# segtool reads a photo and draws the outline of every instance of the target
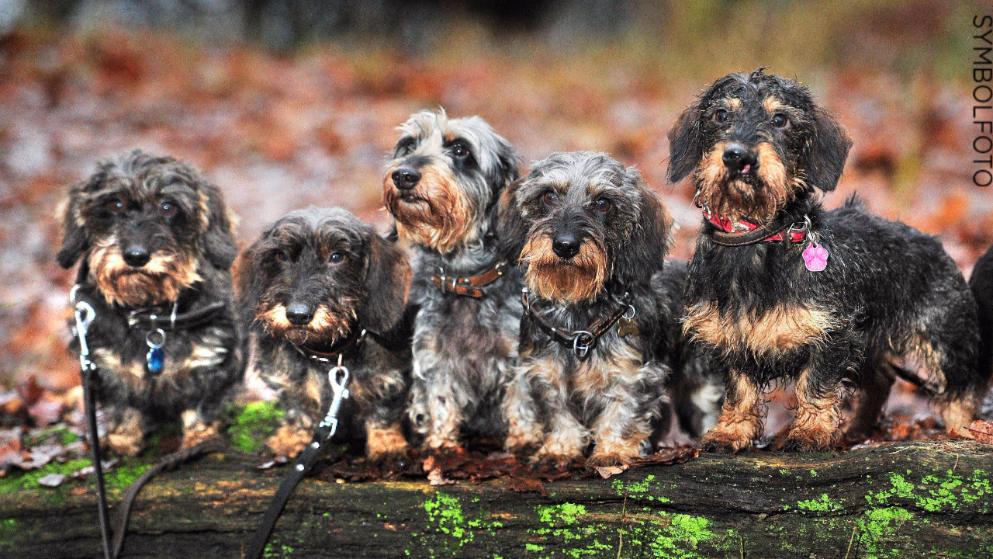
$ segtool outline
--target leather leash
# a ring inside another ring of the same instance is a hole
[[[101,456],[94,391],[92,385],[92,378],[97,369],[95,363],[89,359],[89,350],[86,339],[89,326],[96,317],[96,312],[90,304],[84,301],[74,302],[75,328],[80,344],[80,351],[79,356],[84,397],[84,405],[90,439],[94,472],[97,484],[99,522],[101,534],[103,555],[105,559],[114,559],[111,550],[111,539],[104,477]],[[75,290],[70,296],[74,298]]]
[[[336,348],[337,364],[329,370],[328,375],[332,391],[332,398],[325,417],[317,426],[312,441],[296,459],[292,468],[281,482],[279,487],[255,532],[244,557],[248,559],[258,559],[262,557],[269,538],[289,499],[299,484],[320,458],[326,444],[330,442],[337,430],[338,424],[337,415],[344,400],[350,396],[347,387],[349,379],[349,369],[343,365],[343,357],[345,350],[359,343],[364,338],[366,331],[362,329],[359,334],[342,343]],[[324,362],[330,362],[331,352],[319,352],[294,346],[297,350],[313,359]]]
[[[223,448],[223,443],[218,439],[209,440],[188,449],[183,449],[165,456],[129,486],[122,500],[120,510],[112,532],[110,526],[97,418],[97,405],[93,385],[98,366],[90,359],[87,338],[89,327],[96,318],[96,312],[92,305],[81,298],[77,299],[79,284],[70,290],[70,302],[74,305],[75,333],[80,345],[79,355],[84,396],[84,408],[90,440],[98,498],[98,511],[104,559],[116,559],[122,551],[132,506],[141,489],[157,474],[174,468],[183,463],[201,455],[219,451]],[[138,323],[157,328],[167,326],[171,329],[178,327],[191,327],[202,324],[213,318],[216,313],[226,305],[222,302],[216,302],[199,309],[179,315],[173,313],[168,318],[144,311],[132,311],[127,321],[132,328]]]

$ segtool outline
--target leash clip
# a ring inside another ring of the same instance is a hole
[[[337,364],[329,370],[328,377],[332,393],[332,399],[325,417],[321,422],[319,426],[329,429],[326,439],[332,438],[336,431],[338,424],[337,414],[344,400],[349,397],[349,392],[346,387],[350,376],[349,369],[342,364],[343,355],[339,353]]]
[[[89,358],[89,350],[86,337],[88,333],[88,329],[90,325],[96,317],[96,313],[93,307],[85,301],[80,300],[75,303],[74,310],[76,335],[79,341],[80,347],[79,355],[81,370],[84,372],[90,372],[96,369],[95,365]],[[75,286],[70,295],[75,299]]]

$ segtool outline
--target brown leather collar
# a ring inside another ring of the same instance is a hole
[[[438,272],[432,275],[432,283],[443,292],[479,299],[485,297],[485,292],[482,288],[493,283],[503,276],[507,265],[507,261],[500,261],[493,266],[475,275],[469,276],[450,276],[445,273],[444,269],[439,267]]]

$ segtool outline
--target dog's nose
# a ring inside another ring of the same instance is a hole
[[[754,154],[742,144],[732,143],[727,145],[722,157],[724,163],[727,168],[734,172],[746,172],[755,166],[756,158]]]
[[[299,326],[305,325],[309,323],[313,316],[313,311],[310,306],[302,303],[292,303],[286,307],[286,315],[288,320],[293,324]]]
[[[575,234],[566,232],[556,234],[553,240],[553,252],[560,257],[565,259],[569,259],[576,255],[579,251],[580,246],[580,242]]]
[[[123,254],[123,258],[128,265],[134,267],[140,267],[145,265],[150,259],[150,255],[146,247],[138,245],[134,245],[126,248]]]
[[[392,179],[397,188],[403,190],[408,190],[413,188],[417,184],[421,177],[421,175],[417,170],[407,167],[403,167],[396,170],[392,174]]]

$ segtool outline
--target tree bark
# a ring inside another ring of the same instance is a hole
[[[679,465],[642,467],[607,480],[591,479],[544,483],[545,494],[512,492],[506,480],[433,487],[424,482],[337,483],[310,478],[300,485],[274,531],[267,557],[432,558],[605,557],[993,557],[993,447],[973,443],[931,441],[833,453],[801,454],[754,452],[733,457],[709,454]],[[123,557],[240,557],[285,470],[259,471],[256,459],[232,452],[208,457],[153,479],[137,499]],[[0,503],[0,557],[97,557],[100,545],[91,479],[51,489],[32,489],[5,496]]]

